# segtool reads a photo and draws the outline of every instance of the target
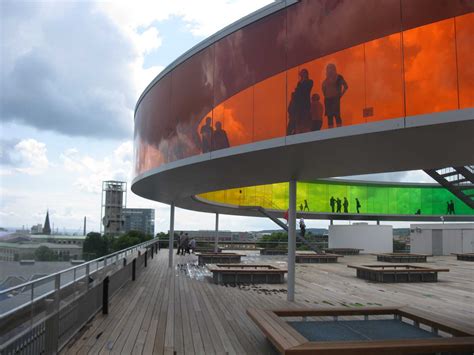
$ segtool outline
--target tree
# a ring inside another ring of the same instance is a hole
[[[118,237],[113,239],[112,244],[112,248],[113,252],[122,250],[144,242],[152,239],[152,236],[146,234],[140,231],[135,231],[133,230]]]
[[[286,232],[273,232],[273,233],[269,235],[265,235],[257,242],[257,246],[261,248],[272,249],[287,249],[288,237]]]
[[[57,254],[48,247],[43,245],[43,246],[38,247],[35,251],[35,259],[39,261],[56,261],[57,259]]]
[[[83,257],[88,260],[91,260],[108,254],[108,238],[104,236],[101,236],[101,234],[96,232],[91,232],[87,234],[87,235],[83,244]]]

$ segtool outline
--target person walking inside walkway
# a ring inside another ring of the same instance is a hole
[[[335,208],[336,200],[333,196],[330,199],[330,205],[332,213],[334,213],[335,212]]]
[[[306,211],[309,211],[309,208],[307,200],[305,198],[304,203],[304,209],[302,210]]]
[[[341,213],[341,208],[342,202],[340,198],[337,198],[336,201],[337,210],[336,211],[337,213]]]
[[[306,228],[306,226],[303,218],[301,218],[299,224],[300,230],[300,234],[303,238],[305,236]]]
[[[311,130],[311,92],[313,85],[313,80],[310,79],[308,70],[303,68],[299,73],[299,80],[295,89],[291,96],[290,103],[288,107],[289,120],[287,128],[287,135],[291,135],[293,134],[307,132]]]
[[[348,213],[348,205],[349,205],[348,201],[346,197],[344,197],[343,208],[344,206],[344,213]]]
[[[334,124],[333,120],[335,119],[337,128],[342,126],[340,103],[341,99],[348,89],[348,85],[342,75],[338,74],[335,64],[328,64],[326,68],[326,78],[322,84],[322,90],[324,95],[325,113],[327,117],[328,121],[328,127],[333,128]]]
[[[356,200],[356,206],[357,212],[359,215],[361,206],[359,199],[358,198],[354,199]]]

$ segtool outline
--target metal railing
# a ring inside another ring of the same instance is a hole
[[[84,263],[32,281],[0,291],[0,354],[21,354],[54,353],[58,351],[76,334],[79,329],[103,307],[104,298],[103,294],[107,294],[107,299],[115,293],[130,279],[134,280],[137,274],[146,264],[146,259],[158,250],[158,239],[154,239],[134,246]],[[108,281],[104,287],[104,279]],[[103,293],[105,287],[108,293]]]

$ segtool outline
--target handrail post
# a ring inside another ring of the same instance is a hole
[[[108,313],[108,308],[109,290],[109,276],[107,276],[103,281],[103,292],[102,309],[102,313],[103,315],[107,315]]]
[[[132,262],[132,281],[135,281],[136,277],[136,258],[134,258]]]
[[[288,237],[288,255],[287,294],[287,300],[291,302],[295,301],[294,300],[295,288],[295,262],[296,240],[296,199],[297,185],[296,180],[291,180],[289,183],[289,202]]]
[[[32,329],[33,325],[34,309],[34,283],[32,283],[31,286],[31,307],[30,322],[30,326]]]
[[[90,277],[90,264],[88,264],[90,263],[86,264],[86,287],[88,291],[90,288],[90,281],[89,283]]]
[[[174,249],[173,251],[174,243],[174,222],[175,206],[173,201],[170,206],[170,225],[168,242],[169,246],[168,245],[169,251],[169,260],[168,267],[171,268],[173,267],[173,257]]]
[[[147,265],[147,255],[148,257],[147,253],[148,254],[147,250],[145,250],[144,257],[144,266],[146,269]]]

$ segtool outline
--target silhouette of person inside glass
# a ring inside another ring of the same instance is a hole
[[[228,138],[225,130],[222,129],[222,123],[218,120],[215,124],[215,129],[212,141],[213,150],[217,150],[227,148],[230,146]]]
[[[449,201],[446,202],[447,206],[447,209],[446,214],[451,214],[451,205]]]
[[[330,199],[330,204],[332,213],[336,212],[335,211],[335,208],[336,200],[333,196]]]
[[[455,206],[453,200],[451,200],[450,203],[451,206],[450,211],[451,209],[451,214],[453,214],[454,216],[455,212]]]
[[[337,213],[341,213],[341,206],[342,202],[340,198],[337,198],[336,201],[337,210],[336,211]]]
[[[360,212],[361,205],[360,202],[358,198],[354,199],[356,200],[356,205],[357,213],[361,213]]]
[[[340,101],[342,97],[348,89],[348,85],[342,75],[338,74],[335,64],[328,64],[326,68],[326,78],[322,84],[322,90],[324,95],[325,113],[328,119],[328,124],[329,128],[333,128],[334,124],[333,120],[335,118],[337,127],[342,127],[342,121],[340,111]]]
[[[421,215],[421,209],[418,209],[415,214],[417,215]]]
[[[309,211],[309,208],[307,200],[305,198],[304,202],[304,206],[303,210],[305,211]]]
[[[310,130],[311,122],[311,101],[310,97],[313,84],[313,80],[309,79],[309,73],[307,69],[302,69],[299,73],[299,81],[293,93],[292,93],[290,102],[288,108],[289,120],[287,130],[287,135],[306,132]]]
[[[344,213],[348,213],[348,207],[349,203],[346,197],[344,197],[343,208],[344,206]]]
[[[324,109],[323,106],[320,101],[320,97],[317,93],[312,95],[311,100],[311,130],[314,131],[320,130],[322,126],[322,122]]]
[[[213,130],[212,125],[212,121],[211,117],[207,117],[206,119],[206,123],[205,125],[201,127],[200,131],[201,137],[201,143],[202,153],[206,153],[211,151],[212,143]]]
[[[300,211],[303,211],[303,204],[300,204]]]

